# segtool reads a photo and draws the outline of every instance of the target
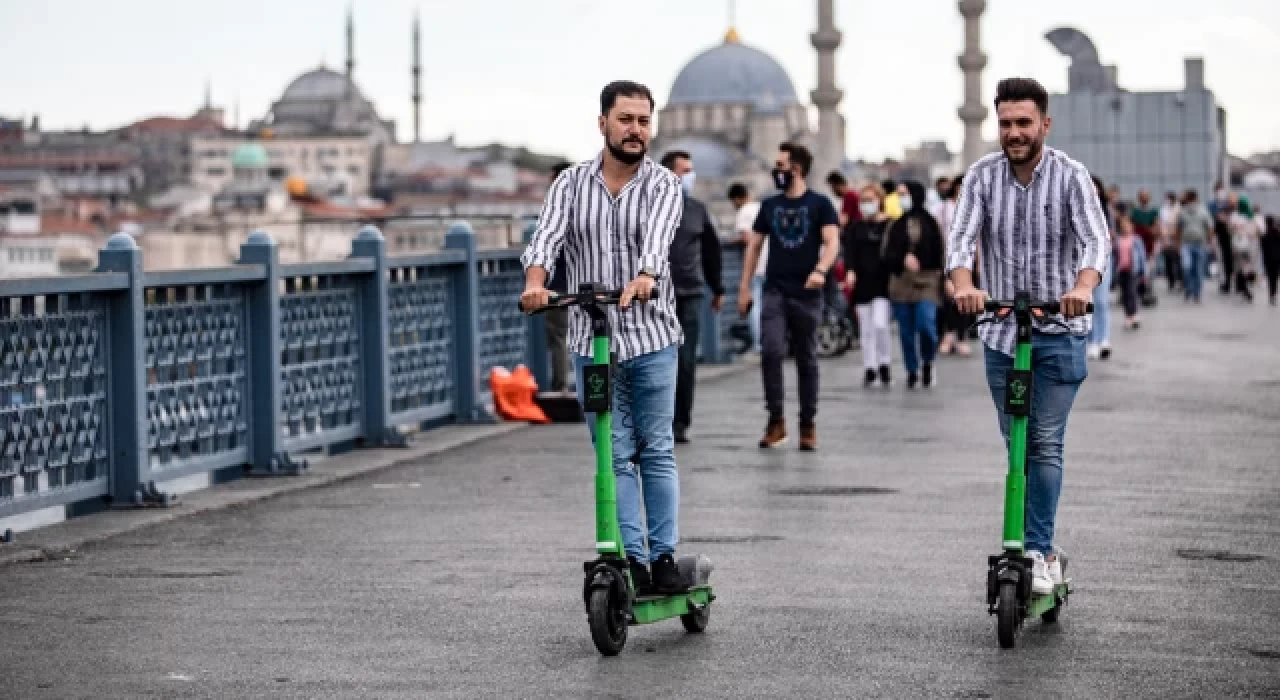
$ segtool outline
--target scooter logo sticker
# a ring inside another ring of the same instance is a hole
[[[593,395],[598,396],[603,393],[605,386],[605,380],[599,375],[594,375],[590,377],[589,384],[589,390]]]
[[[1031,372],[1026,370],[1013,370],[1009,372],[1005,395],[1005,412],[1013,416],[1028,416],[1030,412]]]
[[[1023,401],[1026,393],[1026,384],[1020,380],[1015,380],[1011,385],[1011,389],[1014,399],[1018,401]]]
[[[600,413],[610,410],[609,379],[609,366],[604,364],[596,365],[592,364],[585,367],[583,371],[585,391],[584,404],[584,411],[591,413]]]

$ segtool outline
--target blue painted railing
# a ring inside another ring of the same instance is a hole
[[[242,246],[238,265],[221,269],[143,272],[142,252],[127,233],[114,235],[101,252],[97,271],[80,276],[0,281],[0,517],[99,499],[130,506],[165,500],[164,482],[200,473],[282,475],[306,468],[290,456],[309,449],[402,444],[398,426],[491,420],[488,379],[491,368],[530,365],[541,386],[547,382],[548,366],[541,317],[525,317],[515,306],[524,281],[519,249],[478,250],[469,224],[453,225],[440,253],[388,258],[383,235],[367,226],[354,237],[351,256],[342,261],[282,265],[274,241],[257,231]],[[708,362],[730,361],[726,330],[737,314],[727,310],[718,322],[703,323],[702,356]],[[735,290],[739,254],[726,252],[726,286]]]

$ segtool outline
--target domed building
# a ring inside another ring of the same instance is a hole
[[[730,27],[722,43],[698,54],[683,67],[673,84],[667,100],[658,111],[657,129],[650,151],[655,160],[673,149],[689,152],[697,175],[694,195],[708,204],[719,223],[732,221],[732,209],[724,194],[732,182],[743,182],[758,200],[776,192],[770,173],[780,144],[785,141],[801,142],[815,152],[815,162],[809,184],[824,193],[827,170],[817,146],[820,135],[810,127],[809,105],[801,101],[787,71],[768,53],[743,43],[736,30]],[[843,163],[843,153],[834,154],[836,168]],[[731,231],[721,230],[722,236],[731,237]]]
[[[370,101],[366,99],[354,82],[349,76],[322,66],[302,74],[289,84],[279,100],[273,103],[266,118],[254,125],[262,129],[269,129],[276,136],[295,136],[356,134],[365,135],[380,143],[393,143],[395,139],[395,121],[381,119]]]

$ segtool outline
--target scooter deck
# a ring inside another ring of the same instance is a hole
[[[715,598],[710,585],[692,586],[688,591],[672,594],[646,595],[637,597],[632,606],[632,624],[646,624],[684,615],[693,612],[711,603]]]
[[[1031,618],[1039,617],[1061,603],[1065,602],[1071,590],[1070,585],[1072,580],[1066,579],[1063,583],[1058,585],[1052,594],[1038,595],[1033,595],[1027,607],[1026,617]]]

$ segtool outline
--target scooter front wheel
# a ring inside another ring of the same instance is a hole
[[[997,605],[997,634],[1000,647],[1006,649],[1013,648],[1016,643],[1016,635],[1018,623],[1019,606],[1017,592],[1017,585],[1013,582],[1007,581],[1000,584]]]
[[[680,619],[685,630],[689,633],[697,634],[704,632],[709,624],[710,618],[710,605],[708,604],[703,606],[700,610],[682,615]]]
[[[613,599],[608,588],[595,588],[590,594],[588,606],[588,621],[593,642],[600,653],[605,656],[615,656],[624,648],[627,638],[628,625],[625,612],[613,603]]]

